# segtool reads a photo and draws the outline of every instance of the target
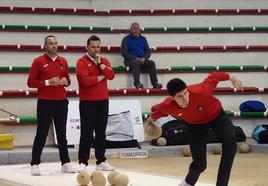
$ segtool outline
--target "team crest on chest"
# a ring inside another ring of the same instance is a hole
[[[64,70],[64,67],[61,63],[60,65],[60,69],[63,70]]]
[[[196,108],[197,111],[202,111],[204,108],[204,106],[202,105],[198,105]]]

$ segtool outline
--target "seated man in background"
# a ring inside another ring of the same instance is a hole
[[[143,89],[143,84],[140,83],[140,71],[142,67],[148,74],[149,72],[151,83],[153,87],[154,88],[161,89],[162,85],[158,83],[156,72],[155,62],[149,59],[151,55],[150,49],[147,40],[144,36],[141,35],[140,25],[137,23],[132,23],[130,29],[130,34],[128,35],[122,40],[121,47],[122,56],[124,57],[124,62],[125,66],[129,67],[132,72],[134,80],[134,84],[135,88],[139,89]]]

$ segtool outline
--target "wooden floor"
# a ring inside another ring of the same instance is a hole
[[[117,168],[123,170],[138,172],[143,174],[148,173],[171,177],[179,179],[183,179],[188,171],[188,167],[191,162],[191,157],[183,157],[178,155],[176,156],[171,156],[154,158],[134,159],[108,159],[108,162]],[[234,163],[229,184],[229,186],[267,186],[268,180],[268,155],[261,153],[255,153],[243,154],[237,153]],[[213,185],[215,184],[219,162],[220,160],[220,155],[216,155],[208,154],[208,166],[205,172],[201,175],[198,183],[207,183]],[[21,169],[26,172],[26,176],[30,177],[29,165],[24,165],[25,168]],[[12,184],[6,184],[0,181],[0,186],[15,186]],[[90,165],[95,165],[95,159],[90,159]],[[78,162],[72,162],[74,167],[78,167]],[[59,169],[59,162],[56,162],[56,166],[57,165]],[[40,164],[45,167],[45,164]],[[178,181],[176,181],[176,186]]]
[[[229,184],[231,186],[267,186],[268,180],[268,154],[257,153],[241,154],[237,153],[236,156],[233,167]],[[150,173],[154,173],[166,175],[175,176],[182,178],[186,175],[191,158],[187,157],[177,156],[172,156],[170,157],[151,158],[143,159],[109,159],[108,161],[113,165],[120,168],[125,168],[129,170],[142,171]],[[205,172],[200,176],[199,181],[209,183],[215,184],[219,162],[220,160],[220,155],[216,155],[208,154],[208,166]],[[89,160],[93,162],[94,164],[93,160]]]
[[[30,165],[28,164],[12,165],[0,166],[0,181],[0,185],[11,186],[50,186],[54,185],[59,186],[57,185],[72,186],[79,186],[76,180],[78,173],[65,174],[60,172],[60,162],[56,162],[52,163],[44,163],[40,164],[41,176],[32,176],[30,173]],[[118,173],[123,173],[128,176],[129,180],[128,186],[177,186],[182,180],[177,177],[148,173],[143,172],[139,171],[130,171],[126,169],[121,169],[117,168]],[[95,164],[91,164],[86,168],[91,175],[95,170]],[[206,183],[199,183],[195,186],[213,186],[212,184]],[[109,171],[103,171],[104,176],[106,179],[111,172]],[[110,186],[109,182],[106,182],[105,186]],[[93,184],[89,182],[88,186],[93,186]],[[75,164],[74,167],[77,168],[79,164]]]

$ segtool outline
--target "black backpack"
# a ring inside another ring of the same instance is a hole
[[[268,143],[268,125],[259,125],[253,130],[252,134],[252,138],[256,140],[259,143]]]
[[[162,125],[162,133],[161,137],[164,137],[167,141],[167,146],[174,145],[185,145],[189,144],[187,126],[186,126],[184,121],[180,120],[172,120]],[[237,142],[241,142],[246,140],[246,136],[243,131],[241,127],[237,126],[234,126],[237,140]],[[207,143],[218,143],[221,141],[220,140],[212,130],[213,129],[209,129],[207,140]],[[151,142],[152,145],[158,145],[157,143],[157,139],[153,139]]]
[[[188,144],[188,136],[187,127],[183,121],[179,120],[172,120],[162,125],[162,133],[161,137],[164,137],[167,141],[167,146],[172,145],[183,145]],[[153,139],[151,142],[152,145],[157,145],[157,139]]]

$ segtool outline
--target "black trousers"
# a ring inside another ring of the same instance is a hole
[[[108,108],[109,104],[108,100],[104,100],[106,101],[80,101],[79,106],[80,112],[81,128],[78,158],[79,158],[79,164],[82,163],[88,165],[88,160],[90,156],[90,149],[92,145],[92,144],[94,140],[95,150],[96,164],[99,164],[106,161],[105,153],[106,147],[105,149],[106,131],[108,115]],[[93,132],[95,132],[95,141],[94,139]]]
[[[68,151],[66,135],[66,125],[68,109],[68,100],[61,100],[57,101],[51,100],[40,100],[40,98],[37,102],[37,129],[36,134],[33,145],[32,152],[32,158],[31,165],[40,164],[41,160],[40,161],[41,156],[46,140],[48,134],[49,128],[52,122],[52,118],[54,120],[54,124],[56,131],[56,133],[58,144],[60,160],[61,160],[62,164],[69,162],[70,162]]]
[[[211,122],[207,124],[203,125],[191,125],[187,124],[189,135],[189,142],[193,160],[189,167],[189,171],[185,179],[187,183],[191,185],[195,185],[201,173],[205,170],[207,166],[206,151],[206,141],[209,129],[210,127],[221,140],[222,144],[222,154],[218,171],[216,186],[228,186],[228,183],[232,167],[233,161],[235,156],[237,144],[236,143],[235,129],[230,119],[226,116],[224,111],[222,110],[217,118]]]
[[[140,70],[143,69],[145,70],[145,72],[149,73],[150,77],[150,80],[152,85],[156,85],[158,84],[158,80],[157,78],[155,62],[151,60],[145,60],[145,63],[143,64],[138,63],[136,59],[134,60],[125,60],[124,62],[126,67],[127,66],[131,68],[129,69],[133,72],[132,73],[134,80],[134,86],[136,86],[140,84]]]

